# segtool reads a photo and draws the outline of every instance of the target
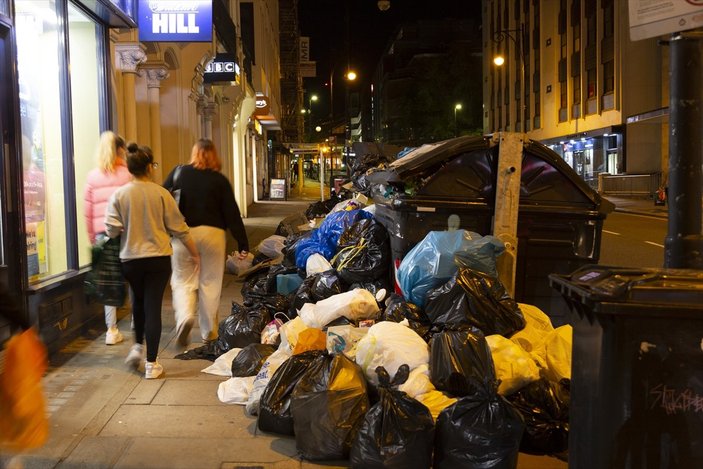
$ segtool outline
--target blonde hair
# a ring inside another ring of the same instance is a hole
[[[206,139],[200,139],[195,144],[192,149],[190,163],[197,169],[209,169],[217,171],[221,170],[222,165],[214,143],[210,140]]]
[[[112,173],[115,169],[115,162],[118,157],[118,150],[121,148],[126,150],[125,142],[123,138],[111,131],[106,131],[101,134],[97,151],[98,166],[104,173]]]

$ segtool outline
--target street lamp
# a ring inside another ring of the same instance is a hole
[[[309,98],[309,106],[307,111],[308,115],[309,129],[309,133],[312,134],[312,103],[317,101],[318,100],[318,96],[314,94],[312,94]],[[312,138],[311,134],[309,138]]]
[[[495,32],[492,39],[496,43],[502,43],[507,37],[512,41],[517,52],[520,63],[520,85],[519,89],[520,97],[520,109],[517,111],[520,112],[521,130],[524,134],[526,130],[525,99],[524,92],[527,88],[525,82],[525,45],[526,33],[524,25],[520,24],[519,28],[513,29],[500,30]],[[501,67],[505,63],[505,59],[501,54],[493,58],[494,65]]]
[[[458,130],[456,117],[457,115],[457,111],[461,110],[462,109],[462,105],[461,103],[457,103],[454,107],[454,123],[455,133],[455,137],[458,136]]]

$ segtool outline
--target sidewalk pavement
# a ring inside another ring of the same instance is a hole
[[[142,368],[139,372],[131,371],[123,362],[132,343],[129,316],[123,316],[118,325],[127,340],[114,346],[106,346],[104,325],[98,324],[52,357],[44,382],[50,420],[50,439],[43,448],[20,456],[25,469],[72,468],[269,468],[276,469],[330,467],[348,467],[348,461],[326,461],[318,464],[297,458],[295,438],[262,433],[257,430],[255,417],[247,416],[242,406],[222,404],[217,397],[218,384],[225,379],[200,372],[211,363],[203,360],[186,361],[173,358],[183,350],[177,346],[170,291],[166,291],[163,306],[163,328],[159,358],[166,371],[162,379],[144,380]],[[290,214],[304,211],[310,201],[257,203],[253,205],[245,222],[252,247],[273,233],[281,219]],[[232,301],[241,302],[241,282],[231,275],[225,275],[219,318],[229,315]],[[517,466],[522,469],[565,469],[568,463],[551,457],[521,454]],[[196,341],[191,347],[199,346],[199,332],[195,326],[190,337]]]
[[[641,197],[620,197],[608,195],[602,196],[614,204],[615,204],[615,211],[619,212],[650,216],[660,218],[668,218],[668,206],[656,206],[652,199]]]

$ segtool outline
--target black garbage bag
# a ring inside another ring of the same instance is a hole
[[[365,378],[363,372],[359,366],[343,354],[330,355],[324,354],[311,363],[308,369],[295,387],[292,397],[291,408],[296,439],[296,447],[303,458],[310,460],[336,460],[348,458],[349,451],[369,407]]]
[[[430,340],[428,333],[431,326],[431,322],[423,310],[419,306],[407,301],[400,295],[393,293],[386,301],[386,305],[379,320],[397,322],[401,322],[407,318],[411,329],[426,340]]]
[[[269,294],[274,292],[268,292],[268,274],[271,267],[268,267],[255,272],[246,277],[243,283],[240,291],[244,300],[251,298],[257,299],[268,295]]]
[[[487,335],[499,334],[505,337],[509,337],[525,327],[525,319],[516,302],[512,299],[499,280],[481,272],[465,268],[460,268],[457,274],[443,285],[427,292],[425,310],[432,323],[440,329],[445,325],[465,325],[477,328]]]
[[[315,202],[309,205],[305,212],[305,216],[310,220],[319,217],[323,217],[327,215],[335,206],[338,203],[343,199],[340,198],[335,196],[335,197],[321,201]]]
[[[217,341],[213,341],[199,347],[188,350],[175,356],[174,358],[184,360],[189,360],[200,359],[212,361],[216,360],[221,355],[224,353],[217,344]]]
[[[293,419],[290,408],[291,404],[291,395],[295,386],[313,361],[323,355],[323,351],[306,351],[292,356],[281,365],[272,376],[261,397],[257,422],[258,428],[263,431],[287,435],[294,435]]]
[[[568,383],[553,383],[543,378],[529,384],[507,399],[522,413],[525,420],[526,426],[520,446],[520,451],[531,454],[544,455],[557,455],[565,452],[568,448],[569,420],[569,390]]]
[[[345,284],[341,279],[339,274],[333,269],[320,273],[314,275],[314,281],[311,288],[312,295],[315,302],[326,299],[334,295],[342,293],[346,291]]]
[[[283,219],[279,224],[274,234],[277,235],[287,237],[291,235],[299,232],[298,227],[308,222],[308,220],[303,212],[299,212],[291,215]]]
[[[312,275],[305,278],[295,294],[292,307],[296,309],[296,313],[306,303],[316,303],[332,296],[346,291],[345,287],[334,269]]]
[[[434,421],[428,408],[402,391],[395,390],[391,387],[403,384],[409,376],[409,365],[401,365],[391,382],[387,371],[381,365],[375,369],[379,380],[380,401],[370,408],[352,445],[350,452],[351,467],[360,469],[373,468],[395,468],[399,469],[414,468],[430,468],[432,463],[432,454],[434,442]]]
[[[385,290],[387,292],[392,290],[390,284],[389,277],[381,277],[383,278],[376,279],[372,281],[359,282],[350,284],[346,291],[349,291],[358,288],[365,289],[372,293],[375,297],[381,290]]]
[[[311,230],[289,235],[286,239],[282,251],[284,257],[282,264],[289,267],[296,265],[296,250],[299,244],[304,241],[308,239],[312,235],[313,231]]]
[[[254,266],[267,261],[272,260],[268,256],[262,253],[257,253],[252,261],[252,266]]]
[[[490,349],[483,334],[476,329],[460,328],[455,330],[447,330],[434,334],[430,341],[430,380],[437,389],[458,397],[474,393],[476,389],[485,387],[487,382],[492,382],[496,380],[495,370]]]
[[[233,348],[243,348],[248,345],[254,343],[260,343],[261,337],[261,333],[266,324],[271,321],[271,315],[266,307],[258,307],[248,308],[233,302],[231,315],[221,321],[218,328],[218,337],[215,343],[221,352],[220,354],[224,353]]]
[[[479,388],[443,410],[438,416],[435,431],[434,469],[484,469],[488,468],[505,469],[516,469],[520,442],[525,425],[521,414],[513,405],[497,393],[497,382],[484,388]]]
[[[275,346],[266,344],[252,343],[243,348],[233,360],[231,365],[232,377],[242,377],[255,376],[258,372],[268,357],[276,350]]]
[[[388,277],[388,271],[390,264],[390,251],[389,236],[385,227],[374,219],[359,219],[340,235],[337,245],[337,253],[332,261],[332,265],[336,268],[341,279],[348,283],[367,282],[380,278]]]

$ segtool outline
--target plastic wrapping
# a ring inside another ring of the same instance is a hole
[[[541,344],[554,329],[550,319],[545,313],[535,306],[521,303],[517,303],[520,309],[526,322],[525,328],[511,335],[510,339],[522,347],[526,352],[531,352],[540,347]]]
[[[248,253],[246,257],[242,259],[240,259],[237,253],[233,252],[227,256],[226,264],[226,271],[231,274],[239,276],[240,275],[252,267],[255,258],[252,253]]]
[[[430,291],[427,296],[427,304],[425,310],[435,328],[463,325],[477,328],[487,335],[499,334],[508,337],[525,327],[525,320],[517,304],[509,295],[500,281],[486,274],[470,269],[461,268],[457,275],[444,284]]]
[[[223,382],[219,383],[217,393],[218,398],[222,403],[231,404],[245,405],[249,398],[253,386],[254,376],[249,376],[247,377],[233,377]]]
[[[490,349],[482,333],[478,330],[461,329],[457,330],[448,330],[435,334],[430,341],[430,380],[438,390],[445,391],[454,396],[465,396],[494,383],[496,379]]]
[[[531,383],[509,398],[510,402],[521,412],[525,420],[526,426],[520,446],[520,451],[531,454],[554,455],[562,453],[568,449],[569,421],[569,397],[570,393],[566,383],[553,383],[543,379]]]
[[[121,262],[119,257],[120,245],[120,237],[110,238],[100,235],[91,250],[91,269],[86,275],[84,282],[85,293],[99,303],[106,305],[122,306],[126,300],[128,286],[121,270]]]
[[[473,393],[462,398],[442,411],[437,419],[435,437],[434,469],[475,469],[496,468],[517,469],[519,446],[525,425],[521,414],[515,407],[497,393],[494,387],[478,389]]]
[[[297,448],[302,457],[309,460],[344,459],[348,457],[352,442],[356,437],[358,430],[369,407],[366,384],[362,371],[355,363],[342,354],[331,356],[326,354],[315,359],[295,387],[293,392],[291,405]]]
[[[258,428],[263,431],[287,435],[294,435],[293,418],[291,412],[291,395],[296,385],[313,361],[322,356],[324,352],[318,351],[309,351],[289,358],[278,368],[269,381],[260,399],[257,423]]]
[[[266,359],[276,350],[274,346],[257,343],[253,343],[243,348],[237,356],[232,360],[231,367],[231,377],[242,377],[255,376],[259,371]]]
[[[477,237],[468,242],[464,250],[456,253],[454,260],[458,267],[474,269],[496,278],[498,277],[496,265],[496,258],[502,254],[505,250],[505,245],[501,240],[491,235],[481,237]]]
[[[246,403],[246,411],[248,415],[258,415],[261,396],[273,375],[276,371],[291,355],[289,350],[285,349],[279,349],[269,356],[253,380],[253,385]]]
[[[256,250],[270,258],[276,258],[282,256],[282,252],[285,245],[286,237],[277,235],[272,235],[265,239],[260,242],[256,249]]]
[[[396,373],[392,382],[383,366],[376,369],[380,388],[380,401],[370,408],[352,445],[350,455],[351,467],[360,469],[373,468],[431,468],[434,440],[434,422],[432,416],[426,406],[402,392],[391,388],[402,384],[408,377],[409,371],[407,365],[403,365]]]

